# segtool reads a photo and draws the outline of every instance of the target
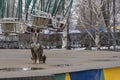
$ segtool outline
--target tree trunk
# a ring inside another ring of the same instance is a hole
[[[100,50],[100,33],[97,31],[96,30],[95,37],[96,50]]]
[[[115,19],[116,8],[115,10],[116,6],[116,3],[115,5],[116,0],[113,0],[113,43],[114,51],[116,51],[116,39],[115,34],[116,36],[115,32],[116,32],[115,28],[115,24],[116,20],[115,21],[116,17]]]
[[[63,31],[62,44],[62,48],[66,48],[67,46],[67,31],[66,26],[64,31]]]

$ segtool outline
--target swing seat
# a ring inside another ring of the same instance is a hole
[[[56,18],[57,19],[50,18],[48,22],[48,27],[51,31],[62,32],[63,32],[64,29],[66,25],[66,20],[64,19],[62,19],[58,17],[58,19]],[[59,20],[59,21],[58,22],[58,20]]]
[[[2,26],[1,25],[2,31],[2,33],[16,33],[16,24],[18,24],[19,23],[17,19],[15,18],[3,18],[1,22]]]
[[[52,19],[49,19],[48,22],[48,28],[55,28],[53,26]]]
[[[57,25],[56,27],[57,21],[53,21],[52,17],[51,19],[48,20],[48,28],[57,29]]]
[[[32,25],[33,27],[44,28],[42,29],[46,28],[47,24],[48,26],[48,18],[42,17],[34,17],[33,23]]]
[[[3,23],[2,26],[2,33],[12,33],[17,32],[15,30],[16,24],[14,23]]]

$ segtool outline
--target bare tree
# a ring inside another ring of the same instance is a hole
[[[115,7],[117,8],[113,7],[117,10],[115,11],[113,8],[112,0],[109,0],[109,3],[108,0],[77,0],[78,4],[76,5],[77,9],[76,7],[76,13],[78,21],[78,26],[79,24],[82,28],[86,29],[87,32],[91,37],[95,43],[96,46],[96,50],[100,49],[100,30],[99,32],[100,27],[104,26],[104,28],[105,30],[110,32],[111,25],[113,24],[113,20],[117,20],[118,19],[113,19],[115,16],[119,14],[119,9],[118,7],[120,6]],[[95,33],[95,37],[93,36],[91,31],[90,30],[90,29],[94,29],[96,30]],[[115,12],[114,14],[116,15],[112,16],[113,14],[113,10]]]
[[[103,20],[102,10],[101,9],[103,5],[105,2],[106,1],[96,0],[80,0],[78,5],[79,7],[78,6],[79,13],[77,10],[78,13],[77,14],[79,18],[78,19],[79,25],[81,25],[85,30],[86,28],[86,30],[91,37],[94,41],[96,45],[97,49],[97,51],[100,47],[99,41],[100,43],[99,36],[100,36],[99,33],[100,35],[99,28],[102,26],[104,26],[104,20],[103,22],[104,18]],[[89,30],[90,29],[95,29],[96,30],[95,37],[93,36]]]

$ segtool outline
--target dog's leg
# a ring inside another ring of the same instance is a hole
[[[33,65],[34,64],[36,63],[35,58],[35,53],[33,48],[31,48],[32,57],[31,57]]]
[[[36,63],[39,64],[40,63],[39,56],[39,52],[37,50],[36,55],[37,60]]]

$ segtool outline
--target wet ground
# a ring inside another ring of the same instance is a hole
[[[94,51],[76,50],[61,50],[63,49],[57,50],[44,50],[44,54],[46,54],[47,58],[47,60],[45,64],[44,65],[41,61],[41,64],[32,64],[31,59],[31,53],[29,49],[22,49],[24,50],[16,49],[0,49],[0,78],[9,77],[22,77],[31,76],[48,75],[61,73],[68,72],[78,71],[92,69],[97,69],[113,67],[120,66],[120,54],[119,52],[107,51]]]

